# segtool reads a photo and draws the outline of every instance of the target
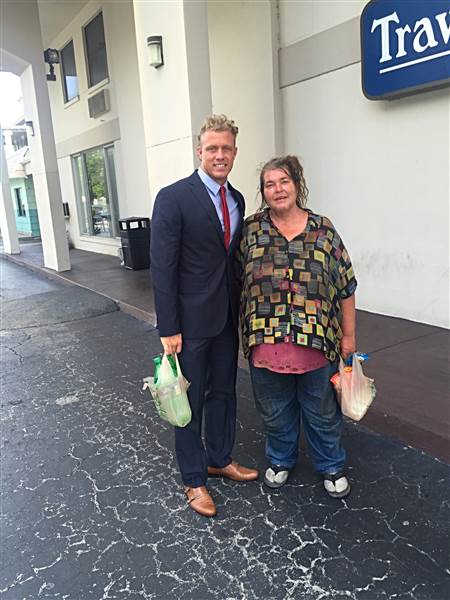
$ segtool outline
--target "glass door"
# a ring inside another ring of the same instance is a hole
[[[80,232],[83,235],[94,235],[93,225],[91,211],[90,202],[88,194],[88,188],[85,176],[84,164],[82,155],[79,155],[72,157],[72,163],[77,203],[77,208]]]
[[[119,217],[114,158],[114,146],[108,146],[91,149],[73,157],[73,167],[80,228],[80,233],[84,235],[104,237],[116,237],[118,233],[117,221]]]

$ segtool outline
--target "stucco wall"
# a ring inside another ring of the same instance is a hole
[[[362,10],[367,3],[367,0],[279,0],[280,36],[280,46],[283,47],[323,31],[352,18],[359,16]]]
[[[211,94],[206,14],[206,3],[201,0],[194,2],[179,0],[168,2],[164,0],[148,2],[134,0],[135,19],[141,90],[144,108],[144,125],[146,150],[151,186],[152,201],[160,188],[190,174],[197,164],[195,153],[196,138],[201,122],[211,111]],[[148,64],[147,36],[162,35],[163,42],[164,65],[156,70]]]
[[[366,99],[361,90],[360,67],[358,63],[284,87],[282,91],[286,151],[303,157],[310,194],[309,207],[330,217],[343,236],[352,257],[359,282],[357,304],[359,308],[449,328],[449,158],[450,96],[448,90],[432,91],[393,101],[372,102]],[[326,16],[329,28],[355,16],[354,11],[365,3],[294,3],[281,1],[280,6],[281,39],[286,42],[300,39],[309,33],[321,33],[324,51],[331,51],[326,46],[328,30],[321,30],[318,18],[332,4],[335,8]],[[333,47],[332,52],[339,57],[340,47]],[[301,44],[295,50],[301,55]]]
[[[230,176],[230,181],[243,192],[246,199],[247,214],[252,214],[261,201],[257,196],[258,182],[258,167],[271,158],[281,149],[281,121],[278,111],[279,92],[278,88],[276,46],[274,55],[274,39],[276,39],[278,26],[270,2],[262,0],[234,2],[220,1],[208,1],[208,18],[213,108],[214,113],[224,113],[235,120],[240,129],[237,142],[238,153],[233,171]]]
[[[0,47],[2,69],[10,70],[21,77],[25,121],[32,121],[35,134],[28,141],[30,149],[30,158],[33,164],[34,184],[41,228],[44,262],[46,267],[61,271],[69,269],[70,265],[61,200],[61,193],[57,171],[57,162],[54,144],[53,126],[49,104],[42,51],[42,41],[39,23],[39,15],[36,0],[2,3],[2,36]],[[3,227],[8,230],[4,238],[15,238],[15,232],[10,236],[11,222]],[[8,215],[5,219],[9,219],[10,211],[6,209]],[[13,246],[18,246],[16,239]]]
[[[71,215],[69,223],[70,237],[76,247],[115,255],[118,242],[114,239],[99,240],[80,235],[77,222],[73,179],[70,164],[70,155],[95,146],[113,142],[115,147],[115,159],[120,217],[150,216],[150,196],[143,124],[143,109],[140,91],[133,6],[132,0],[123,0],[119,2],[100,2],[94,0],[85,6],[65,28],[52,40],[52,47],[60,49],[69,41],[73,39],[79,87],[79,99],[64,104],[61,76],[61,69],[57,67],[57,81],[48,84],[54,123],[63,200],[69,202]],[[82,27],[101,9],[103,13],[109,75],[108,81],[88,89]],[[104,87],[109,91],[111,110],[96,118],[89,118],[87,99]]]

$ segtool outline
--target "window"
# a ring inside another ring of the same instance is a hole
[[[107,146],[92,149],[72,157],[80,231],[82,235],[105,237],[115,237],[119,235],[117,222],[119,217],[114,160],[114,146]]]
[[[21,188],[14,188],[15,200],[16,204],[17,216],[21,217],[25,217],[26,216],[26,212],[25,207],[22,201],[22,192]]]
[[[75,60],[73,40],[71,41],[61,50],[60,55],[62,74],[62,79],[64,98],[66,103],[75,98],[79,95],[78,81]]]
[[[108,77],[108,72],[106,48],[102,12],[92,19],[84,28],[84,35],[88,76],[88,86],[91,87],[102,81]]]
[[[11,141],[11,142],[13,146],[15,151],[16,151],[23,147],[27,146],[28,142],[27,141],[27,135],[25,130],[16,129],[18,130],[12,130]]]

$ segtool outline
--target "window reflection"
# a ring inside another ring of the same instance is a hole
[[[78,82],[75,59],[73,41],[70,41],[60,52],[62,72],[63,76],[63,88],[65,103],[77,97],[79,93],[78,86]]]
[[[117,229],[118,209],[114,161],[114,150],[113,145],[105,148],[97,148],[86,151],[73,158],[75,183],[77,196],[80,230],[81,234],[104,237],[113,237],[118,235]]]
[[[108,70],[106,48],[103,19],[103,16],[101,12],[89,22],[84,29],[85,45],[87,60],[89,87],[91,87],[108,77]]]

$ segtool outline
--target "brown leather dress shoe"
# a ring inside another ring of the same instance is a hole
[[[230,464],[222,468],[212,467],[208,467],[208,475],[212,477],[224,477],[236,481],[252,481],[258,479],[259,475],[258,470],[254,469],[250,469],[240,465],[233,460]]]
[[[210,517],[215,516],[217,512],[214,502],[205,486],[195,487],[197,488],[186,487],[185,491],[188,501],[188,505],[196,512],[203,516]]]

